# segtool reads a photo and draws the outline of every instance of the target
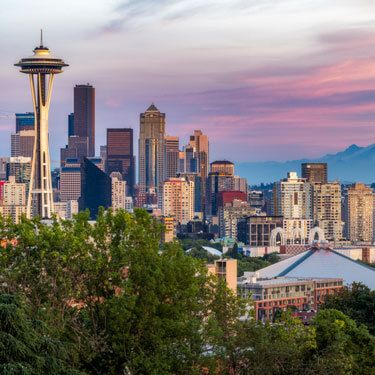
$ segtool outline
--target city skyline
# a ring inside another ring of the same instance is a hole
[[[225,158],[235,161],[282,160],[304,157],[313,157],[341,149],[352,143],[366,145],[373,142],[374,90],[375,73],[373,67],[371,47],[374,40],[374,27],[370,17],[375,5],[372,1],[345,0],[336,5],[319,1],[292,1],[268,2],[220,1],[215,3],[196,1],[162,1],[157,7],[148,1],[91,1],[89,9],[84,2],[66,2],[63,6],[53,1],[46,4],[39,0],[29,15],[19,11],[24,1],[5,3],[0,18],[0,30],[12,36],[1,42],[4,52],[0,59],[1,66],[0,79],[9,90],[1,92],[0,147],[3,155],[9,154],[9,137],[14,128],[14,119],[6,119],[3,115],[31,111],[31,102],[11,62],[26,53],[37,40],[39,27],[45,28],[45,43],[57,55],[64,55],[71,66],[68,73],[57,84],[56,96],[51,109],[51,145],[53,165],[58,165],[58,152],[67,137],[67,115],[73,111],[73,85],[90,82],[97,90],[97,155],[99,146],[105,143],[106,127],[132,127],[138,138],[138,116],[153,102],[167,115],[166,132],[180,137],[183,144],[194,129],[202,129],[212,139],[212,159]],[[70,6],[74,9],[68,31],[61,23],[50,10],[53,6],[57,14],[66,14]],[[9,23],[15,17],[20,23]],[[86,59],[93,62],[88,67]]]

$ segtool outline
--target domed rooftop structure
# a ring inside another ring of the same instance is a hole
[[[264,268],[257,271],[260,278],[291,277],[320,278],[342,278],[345,284],[350,284],[354,282],[361,282],[366,285],[371,289],[375,290],[375,269],[352,259],[323,245],[314,244],[310,249],[302,253],[279,262]]]

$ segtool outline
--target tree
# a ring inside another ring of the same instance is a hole
[[[375,333],[375,291],[370,289],[362,283],[353,283],[352,285],[346,286],[339,292],[333,295],[328,295],[322,308],[335,309],[341,311],[348,316],[357,322],[357,324],[362,324],[366,325],[370,333],[374,335]]]
[[[212,255],[202,247],[192,247],[190,251],[186,253],[188,255],[194,258],[206,261],[207,262],[212,263],[216,260],[220,259],[220,257],[218,256]]]
[[[120,373],[124,372],[156,374],[165,373],[193,373],[198,366],[202,345],[201,326],[208,304],[206,292],[207,271],[202,262],[187,256],[177,244],[166,245],[160,254],[159,240],[162,226],[144,210],[136,210],[133,215],[123,211],[114,212],[101,210],[94,225],[88,222],[88,213],[81,213],[72,221],[53,221],[51,225],[45,225],[37,219],[26,220],[12,228],[12,237],[17,239],[17,245],[10,249],[0,249],[0,276],[2,288],[8,292],[24,294],[30,302],[33,316],[44,321],[53,328],[57,337],[69,339],[77,350],[83,370],[93,373]]]
[[[19,225],[0,220],[0,235],[5,245],[0,248],[0,363],[3,374],[70,374],[76,369],[88,374],[199,374],[207,370],[214,374],[261,374],[280,375],[305,373],[311,375],[358,373],[370,373],[373,366],[374,337],[370,335],[364,326],[359,325],[339,311],[326,309],[319,312],[313,326],[308,328],[288,314],[282,314],[279,320],[271,324],[257,323],[251,315],[251,303],[238,297],[229,290],[224,281],[208,275],[203,261],[186,255],[177,242],[160,246],[161,224],[142,209],[131,214],[120,210],[115,213],[101,210],[95,223],[89,222],[87,213],[80,213],[71,221],[53,221],[48,226],[37,219],[23,220]],[[255,268],[269,261],[260,258],[244,258],[245,265]]]
[[[247,301],[239,299],[227,286],[225,280],[218,278],[211,285],[212,298],[209,307],[210,315],[208,316],[207,323],[205,327],[205,340],[210,352],[207,358],[206,364],[212,373],[229,374],[236,374],[240,369],[242,365],[241,360],[242,354],[240,348],[243,329],[243,322],[240,318],[245,316],[247,312],[246,307],[248,307]]]
[[[354,320],[351,319],[340,311],[332,309],[323,309],[314,317],[313,326],[316,331],[317,352],[313,359],[312,363],[317,373],[334,374],[372,374],[375,367],[375,338],[368,331],[364,325],[357,326]]]
[[[294,375],[306,373],[307,367],[307,360],[313,352],[316,346],[315,339],[315,332],[312,328],[306,327],[297,319],[293,318],[289,312],[281,314],[280,318],[277,323],[272,324],[268,323],[248,322],[244,325],[243,341],[242,342],[244,357],[242,361],[246,366],[240,374],[266,375]]]
[[[42,321],[33,321],[29,316],[28,309],[19,296],[6,294],[0,294],[0,374],[58,374],[71,375],[80,373],[71,367],[75,361],[74,351],[72,347],[52,337],[48,328]]]

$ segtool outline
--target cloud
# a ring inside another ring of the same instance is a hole
[[[272,0],[127,0],[122,2],[114,8],[115,17],[99,30],[99,34],[116,33],[121,31],[126,28],[135,27],[138,23],[150,18],[168,23],[188,19],[199,14],[212,17],[216,15],[227,17],[229,13],[258,12],[278,8],[287,3],[296,4],[293,0],[279,0],[277,4]]]

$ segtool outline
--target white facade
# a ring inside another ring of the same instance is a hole
[[[126,195],[126,181],[122,181],[121,173],[117,172],[113,172],[112,174],[111,172],[112,188],[112,209],[115,211],[119,209],[125,209],[126,207],[126,201],[125,203]]]
[[[274,188],[274,214],[283,216],[286,219],[312,219],[312,184],[307,183],[305,179],[299,178],[296,172],[289,172],[287,178],[275,183]]]
[[[342,238],[343,227],[341,207],[341,186],[337,181],[332,183],[322,184],[317,183],[313,185],[313,196],[314,218],[315,224],[323,230],[326,238],[328,240],[336,242],[340,241]]]
[[[54,202],[54,208],[56,217],[60,219],[66,219],[67,217],[67,203],[65,202]]]
[[[1,214],[6,217],[12,217],[13,221],[17,223],[20,219],[22,214],[27,214],[26,195],[26,183],[15,183],[15,176],[9,176],[9,180],[3,186],[3,205],[0,209]]]
[[[24,183],[16,183],[15,181],[15,177],[13,176],[9,176],[9,181],[4,184],[3,189],[3,205],[5,206],[9,206],[13,205],[22,206],[26,205],[26,184]]]
[[[79,212],[79,208],[78,201],[76,200],[71,200],[66,202],[66,218],[68,219],[72,219],[74,215],[78,213]]]

